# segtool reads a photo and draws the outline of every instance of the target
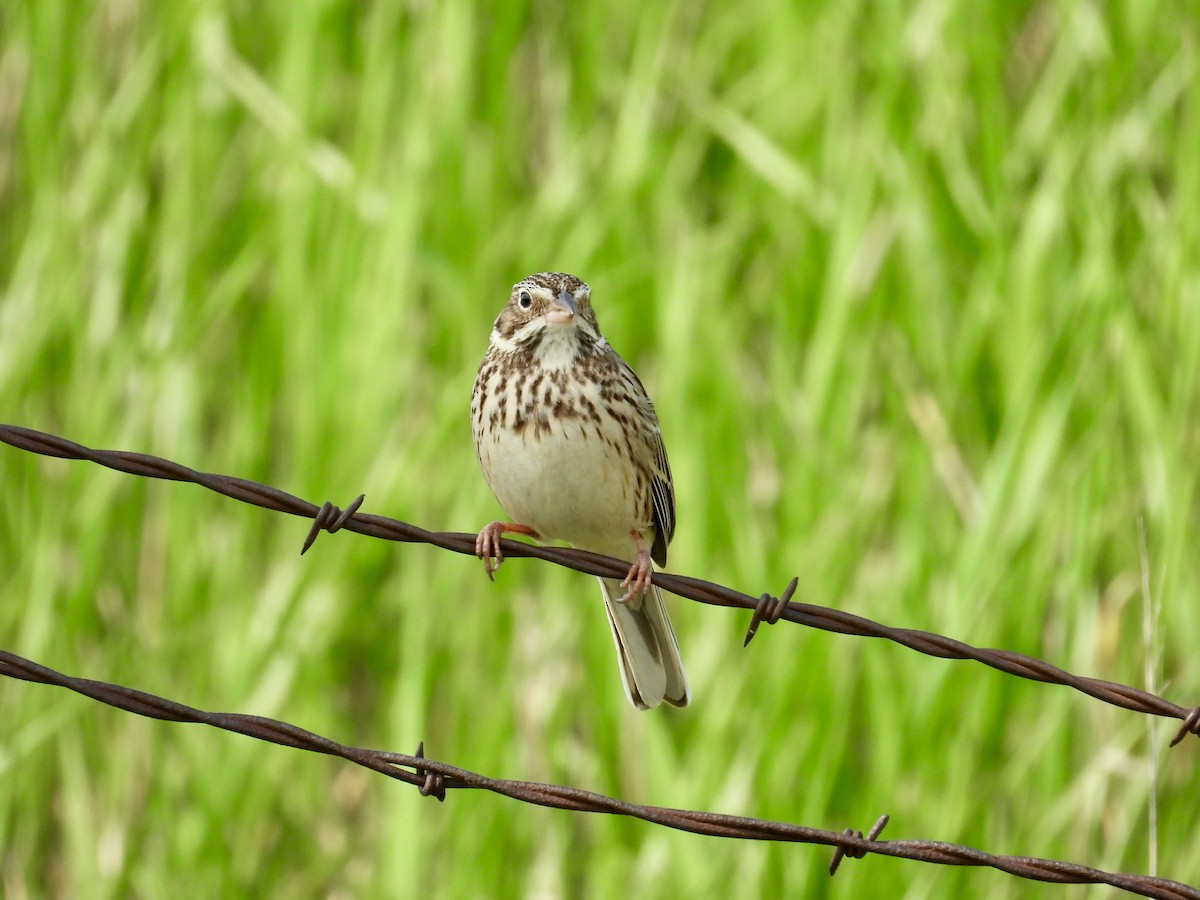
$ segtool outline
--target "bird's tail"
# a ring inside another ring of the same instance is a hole
[[[623,684],[629,700],[637,709],[651,709],[664,701],[679,707],[687,706],[690,698],[687,681],[675,636],[658,588],[652,586],[650,591],[628,601],[620,600],[627,591],[617,579],[599,578],[618,656]]]

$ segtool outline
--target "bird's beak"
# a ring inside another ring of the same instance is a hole
[[[568,292],[564,291],[557,296],[551,308],[546,315],[547,320],[553,323],[567,323],[573,318],[576,312],[576,304],[574,296]]]

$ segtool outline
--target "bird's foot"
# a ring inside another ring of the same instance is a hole
[[[627,587],[627,593],[621,597],[619,602],[627,602],[642,594],[649,592],[652,587],[652,576],[653,570],[650,555],[639,532],[635,530],[631,532],[638,549],[637,554],[625,578],[621,583],[621,587]]]
[[[490,580],[494,581],[494,574],[505,559],[501,547],[501,538],[506,533],[523,534],[534,538],[538,538],[538,533],[528,526],[517,523],[508,523],[497,521],[493,521],[483,528],[479,533],[476,540],[476,555],[483,560],[486,573]]]

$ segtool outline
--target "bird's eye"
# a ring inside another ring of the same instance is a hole
[[[532,296],[526,291],[521,291],[518,298],[519,306],[523,309],[529,309],[532,305]]]

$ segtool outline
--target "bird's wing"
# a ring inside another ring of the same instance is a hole
[[[650,453],[651,483],[653,514],[656,533],[651,552],[652,559],[660,566],[666,565],[667,547],[674,535],[676,519],[676,510],[672,476],[654,405],[635,372],[618,356],[622,372],[631,384],[632,391],[649,427],[647,435]]]

